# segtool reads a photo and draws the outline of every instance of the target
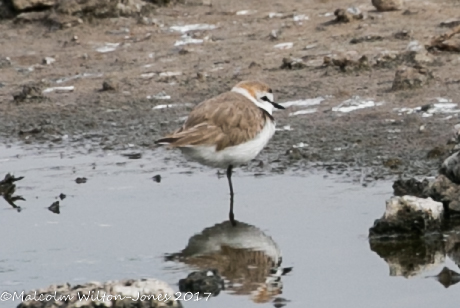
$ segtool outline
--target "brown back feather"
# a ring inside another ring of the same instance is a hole
[[[184,125],[175,132],[165,137],[173,141],[169,146],[176,147],[180,147],[194,145],[209,145],[216,144],[216,150],[218,151],[230,146],[234,146],[245,142],[255,137],[263,128],[268,118],[264,112],[252,102],[241,94],[233,92],[225,92],[225,93],[205,101],[199,104],[193,109]]]

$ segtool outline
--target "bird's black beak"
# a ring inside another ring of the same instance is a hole
[[[280,109],[284,109],[286,108],[281,105],[271,101],[267,96],[263,96],[262,98],[261,96],[261,100],[271,103],[275,108]]]

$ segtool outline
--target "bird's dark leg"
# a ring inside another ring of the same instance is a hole
[[[230,190],[230,206],[229,219],[232,225],[235,226],[236,224],[236,222],[234,218],[233,208],[234,198],[233,186],[232,183],[231,178],[233,166],[232,165],[228,165],[230,166],[227,169],[227,176],[229,184]]]

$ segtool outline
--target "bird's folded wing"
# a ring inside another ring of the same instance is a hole
[[[265,115],[256,105],[240,94],[232,92],[227,92],[214,98],[203,102],[196,106],[189,116],[183,127],[166,137],[169,141],[170,146],[175,147],[182,147],[204,145],[216,145],[216,150],[218,151],[230,146],[234,146],[248,141],[254,138],[263,128],[267,119]]]

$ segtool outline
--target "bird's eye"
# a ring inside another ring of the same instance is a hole
[[[259,98],[264,101],[268,102],[272,103],[271,102],[268,98],[267,96],[262,96],[264,97]]]

